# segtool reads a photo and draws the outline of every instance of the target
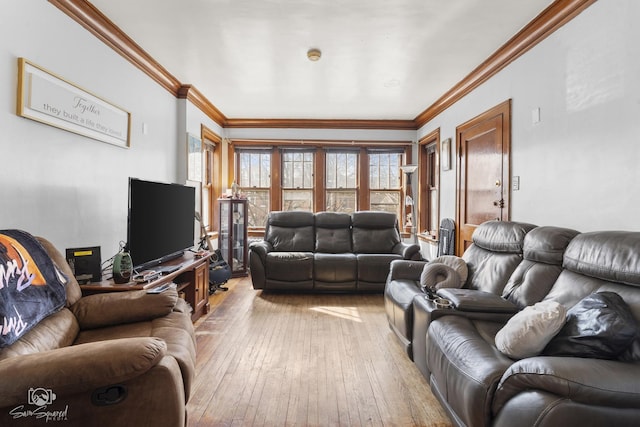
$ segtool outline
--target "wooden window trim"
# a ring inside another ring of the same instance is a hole
[[[223,163],[222,158],[222,138],[212,130],[204,125],[201,125],[200,134],[203,144],[214,145],[212,164],[207,166],[209,166],[214,170],[205,172],[211,174],[210,202],[211,206],[207,207],[210,213],[210,217],[209,232],[217,231],[219,222],[219,209],[217,200],[222,194],[222,167]],[[201,210],[205,208],[201,205]]]
[[[245,147],[272,149],[271,167],[271,186],[270,197],[271,211],[278,211],[282,209],[281,165],[282,161],[281,149],[288,147],[315,149],[314,172],[314,212],[320,212],[326,208],[325,173],[326,160],[325,153],[329,150],[344,148],[352,150],[357,150],[359,158],[358,169],[357,210],[370,210],[370,202],[369,161],[368,149],[393,150],[402,151],[405,164],[412,162],[412,143],[408,141],[359,141],[325,140],[302,141],[298,140],[254,140],[236,139],[231,142],[238,149]],[[404,200],[404,186],[401,184],[401,200]],[[235,171],[238,167],[237,160],[231,162]],[[261,230],[256,228],[249,231],[255,234]],[[231,176],[235,178],[235,173]]]
[[[437,188],[438,205],[436,214],[438,226],[440,221],[439,207],[440,201],[440,178],[441,174],[440,167],[440,152],[441,148],[440,133],[440,127],[421,138],[418,143],[419,147],[418,162],[418,205],[420,209],[416,232],[427,240],[437,241],[439,237],[439,228],[436,228],[436,233],[434,237],[422,232],[429,224],[429,213],[432,208],[430,205],[429,191],[429,178],[427,173],[428,161],[428,155],[427,151],[424,147],[435,143],[436,147],[435,152],[435,185]]]

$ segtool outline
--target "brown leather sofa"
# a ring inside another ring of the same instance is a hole
[[[466,289],[438,290],[438,295],[454,300],[455,309],[441,309],[416,292],[412,301],[413,328],[412,341],[414,362],[429,381],[431,388],[457,426],[595,426],[606,425],[627,426],[640,425],[640,333],[620,355],[595,357],[578,353],[560,356],[549,351],[550,346],[530,357],[510,358],[496,346],[496,335],[512,317],[539,301],[557,302],[568,310],[576,307],[588,296],[601,292],[615,292],[629,307],[636,324],[640,321],[640,233],[612,231],[581,233],[557,227],[536,227],[527,232],[522,241],[522,258],[505,280],[504,276],[492,279],[493,283],[505,283],[490,290]],[[482,234],[499,224],[489,223],[478,228],[479,241],[482,246]],[[413,265],[414,287],[420,276]],[[402,280],[409,281],[412,274],[405,270]],[[533,332],[527,332],[526,339],[533,339]],[[480,265],[470,262],[470,271]],[[579,339],[568,344],[577,347]],[[600,322],[594,329],[604,327]]]
[[[194,330],[190,317],[191,308],[172,289],[159,294],[147,294],[145,290],[100,294],[82,297],[80,288],[63,256],[46,239],[38,238],[58,268],[66,277],[66,303],[63,308],[43,319],[11,345],[0,349],[0,426],[56,425],[73,426],[184,426],[186,422],[186,406],[195,369],[196,346]]]
[[[249,257],[252,282],[255,289],[331,292],[380,292],[384,290],[390,264],[394,259],[421,259],[418,245],[401,242],[396,214],[376,211],[360,211],[352,214],[329,212],[316,213],[297,211],[279,211],[268,214],[264,240],[251,243]]]

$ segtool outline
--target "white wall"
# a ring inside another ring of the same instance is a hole
[[[0,21],[0,229],[19,228],[48,238],[60,249],[82,246],[101,246],[103,260],[117,252],[119,241],[126,240],[127,194],[129,176],[166,182],[179,182],[175,153],[184,148],[186,136],[178,141],[178,114],[177,99],[48,2],[40,0],[15,0],[4,6]],[[125,149],[84,137],[16,115],[17,57],[23,57],[129,111],[132,115],[131,148]],[[142,123],[147,124],[148,134],[142,134]]]
[[[520,190],[512,193],[512,219],[543,225],[555,225],[571,227],[581,231],[608,229],[640,230],[637,219],[640,208],[640,58],[637,42],[640,38],[640,26],[636,25],[640,12],[640,2],[632,0],[599,0],[570,22],[473,92],[418,130],[419,137],[440,126],[442,140],[450,137],[455,141],[455,127],[507,99],[512,99],[512,175],[520,176]],[[456,175],[454,168],[441,174],[441,217],[455,218]],[[540,108],[541,123],[532,124],[533,108]]]

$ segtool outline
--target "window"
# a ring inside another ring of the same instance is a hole
[[[434,236],[439,227],[439,219],[438,210],[439,193],[438,184],[439,178],[437,162],[437,148],[435,142],[425,147],[427,160],[426,164],[427,182],[426,191],[428,195],[427,205],[426,222],[427,222],[424,226],[425,231],[433,231]]]
[[[215,145],[212,144],[205,140],[203,146],[204,168],[204,178],[202,186],[202,206],[201,219],[206,231],[211,231],[213,228],[214,210],[213,212],[214,200],[214,159]]]
[[[248,227],[264,227],[270,208],[270,196],[271,156],[271,152],[267,150],[237,150],[238,158],[238,174],[239,180],[238,184],[242,192],[246,195],[248,202]]]
[[[313,181],[314,155],[313,151],[291,150],[284,150],[282,154],[282,191],[283,211],[294,210],[313,211],[313,191],[314,185]]]
[[[419,180],[419,210],[418,233],[426,237],[437,240],[439,227],[439,205],[440,165],[439,167],[440,138],[439,129],[437,129],[423,138],[419,143],[419,165],[420,169]]]
[[[356,211],[357,207],[358,161],[358,156],[357,152],[336,152],[330,151],[326,153],[326,170],[325,174],[326,180],[325,184],[326,194],[326,210],[329,211],[350,213]]]
[[[401,207],[401,173],[400,166],[402,163],[403,152],[378,151],[369,151],[369,175],[370,209],[390,212],[395,213],[400,219],[402,214]]]
[[[218,224],[217,199],[222,193],[221,183],[222,169],[222,162],[221,137],[205,126],[201,126],[201,136],[203,143],[203,165],[204,169],[201,196],[201,219],[207,233],[210,233],[217,229]]]
[[[234,165],[232,177],[249,200],[249,232],[256,236],[263,231],[269,211],[301,210],[310,212],[323,211],[350,213],[360,210],[379,210],[391,212],[397,215],[399,224],[402,224],[404,204],[403,175],[399,166],[411,160],[411,143],[402,144],[360,141],[305,141],[235,140],[232,145],[234,152]]]

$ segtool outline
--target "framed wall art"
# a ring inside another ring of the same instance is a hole
[[[125,148],[130,147],[131,114],[119,107],[23,58],[18,58],[18,78],[17,115],[97,140]]]
[[[446,171],[451,169],[451,137],[442,141],[441,146],[441,160],[442,170]]]

